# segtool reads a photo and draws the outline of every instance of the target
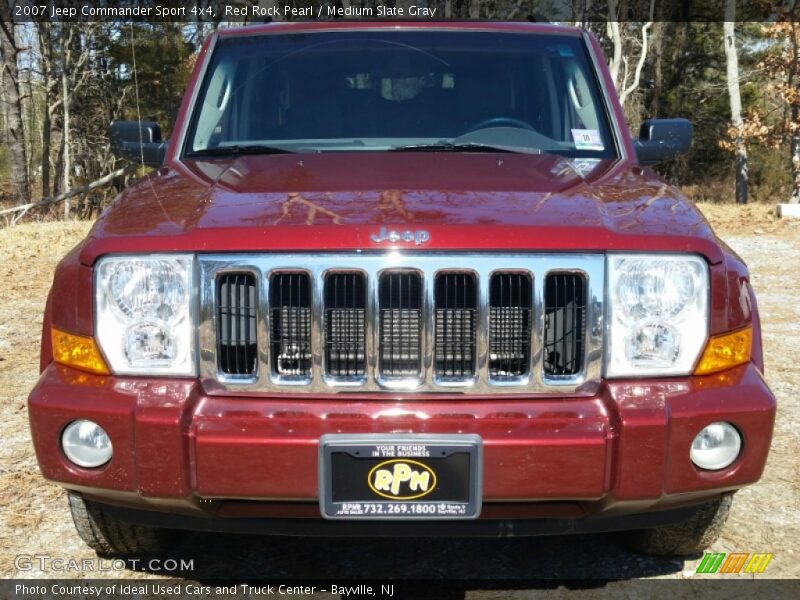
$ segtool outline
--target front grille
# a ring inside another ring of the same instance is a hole
[[[225,273],[218,278],[216,287],[217,309],[217,351],[219,371],[229,375],[251,375],[256,372],[257,358],[257,338],[256,334],[257,302],[257,295],[255,277],[249,273]]]
[[[490,284],[489,351],[489,375],[499,379],[508,379],[522,377],[528,374],[531,349],[531,325],[532,299],[530,278],[527,274],[513,273],[497,273],[492,276]]]
[[[244,396],[285,391],[300,393],[367,392],[475,394],[512,394],[595,393],[600,379],[603,356],[605,261],[603,254],[582,254],[398,252],[312,253],[287,253],[199,255],[200,283],[199,361],[201,381],[207,394],[239,393]]]
[[[545,285],[544,364],[545,374],[557,376],[569,376],[581,372],[584,356],[585,313],[586,305],[583,276],[567,272],[547,275]]]
[[[366,371],[366,293],[365,276],[360,273],[334,273],[327,277],[325,283],[325,350],[326,374],[335,377],[354,377],[363,376]]]
[[[380,352],[380,373],[386,377],[414,377],[420,373],[421,359],[421,323],[422,289],[420,274],[412,272],[389,272],[382,275],[379,285],[379,304],[380,326],[379,340]]]
[[[311,294],[309,276],[304,273],[281,273],[273,276],[271,282],[272,329],[271,352],[273,373],[279,376],[308,378],[311,372]]]
[[[438,377],[462,379],[472,377],[475,372],[476,322],[477,297],[474,275],[462,273],[441,273],[436,276],[435,287],[435,371]]]

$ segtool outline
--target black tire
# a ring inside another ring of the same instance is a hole
[[[160,555],[174,546],[178,538],[178,533],[172,530],[160,529],[126,523],[111,517],[100,504],[83,499],[80,495],[70,492],[68,496],[69,506],[74,525],[80,538],[100,556],[125,555]]]
[[[684,523],[628,532],[626,532],[624,540],[627,546],[634,550],[645,554],[663,556],[686,556],[700,554],[718,539],[729,514],[733,496],[730,494],[703,505],[692,518]]]

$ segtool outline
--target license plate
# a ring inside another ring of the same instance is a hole
[[[320,439],[319,464],[319,494],[322,517],[329,519],[385,520],[474,519],[480,515],[482,492],[482,439],[476,435],[401,434],[328,434]]]

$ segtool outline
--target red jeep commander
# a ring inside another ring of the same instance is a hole
[[[266,25],[220,31],[206,41],[167,145],[155,123],[113,123],[111,141],[118,155],[161,167],[120,195],[56,271],[44,318],[40,379],[29,399],[31,429],[42,474],[66,488],[79,535],[99,553],[150,553],[162,548],[182,529],[297,535],[507,535],[626,530],[635,548],[657,554],[689,554],[703,549],[718,536],[736,490],[759,479],[767,457],[777,402],[764,381],[760,325],[747,269],[682,195],[644,167],[686,151],[693,133],[687,120],[648,120],[632,141],[596,38],[578,29],[534,24],[321,22]]]

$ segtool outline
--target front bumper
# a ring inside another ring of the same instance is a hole
[[[593,397],[469,397],[432,395],[387,397],[353,393],[312,399],[289,395],[254,398],[207,396],[196,381],[93,376],[51,363],[29,397],[29,413],[34,444],[43,476],[87,497],[116,507],[122,517],[131,510],[175,515],[173,525],[199,529],[238,530],[237,523],[252,531],[253,520],[278,523],[277,533],[302,533],[308,520],[321,521],[317,501],[317,441],[325,433],[470,433],[482,436],[484,449],[484,493],[481,519],[457,525],[468,531],[495,530],[488,522],[553,520],[543,530],[594,530],[599,526],[574,524],[596,521],[616,530],[615,521],[637,526],[627,515],[658,512],[685,517],[687,508],[758,480],[766,462],[776,410],[775,399],[757,369],[749,364],[709,377],[604,383]],[[701,472],[689,461],[689,447],[696,433],[713,421],[731,421],[743,435],[743,452],[732,466],[717,472]],[[69,463],[58,445],[62,429],[74,419],[91,419],[107,430],[114,447],[114,458],[100,469],[84,469]],[[329,526],[347,530],[347,522]],[[351,523],[353,531],[370,530]]]

